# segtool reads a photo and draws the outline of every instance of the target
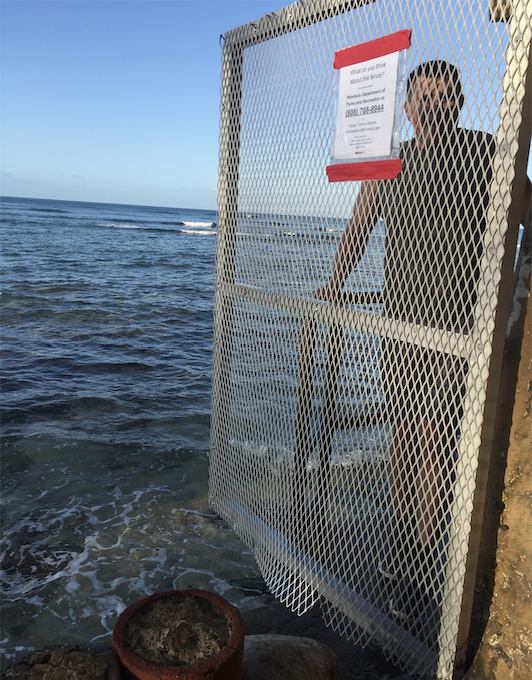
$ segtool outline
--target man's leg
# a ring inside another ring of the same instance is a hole
[[[379,563],[379,570],[384,577],[394,580],[400,579],[408,570],[408,566],[411,561],[415,543],[415,515],[413,503],[415,502],[415,475],[411,465],[415,458],[415,445],[418,427],[415,421],[405,420],[394,426],[392,441],[389,448],[390,476],[390,482],[394,514],[394,521],[389,528],[388,540],[385,552]]]
[[[445,462],[446,449],[443,437],[436,427],[425,418],[418,416],[409,423],[405,421],[395,426],[389,453],[395,520],[393,539],[389,548],[391,554],[382,563],[382,572],[397,577],[412,572],[431,572],[438,545],[443,534],[443,524],[450,493],[449,467]]]
[[[388,574],[394,572],[397,582],[387,605],[393,616],[407,625],[426,642],[431,644],[437,639],[440,617],[437,594],[441,561],[437,554],[439,539],[442,533],[442,521],[446,483],[445,472],[442,468],[442,441],[437,428],[424,418],[419,416],[412,419],[412,426],[401,425],[396,427],[390,451],[390,459],[392,463],[392,482],[397,531],[395,556],[387,562],[392,562],[397,569],[388,569]]]
[[[393,437],[389,452],[389,457],[391,472],[392,493],[396,519],[405,519],[412,516],[412,504],[414,488],[413,484],[412,463],[414,459],[416,446],[415,445],[418,427],[415,421],[404,421],[394,427]]]
[[[419,421],[417,436],[417,472],[415,482],[415,508],[417,532],[416,539],[423,547],[434,549],[441,535],[441,529],[447,505],[450,483],[448,466],[444,461],[446,453],[443,438],[437,428],[424,418]]]

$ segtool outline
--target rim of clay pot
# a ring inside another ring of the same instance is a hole
[[[243,644],[244,634],[244,623],[240,611],[219,595],[210,591],[198,589],[188,589],[186,590],[172,590],[154,594],[132,604],[123,611],[118,618],[113,629],[112,638],[112,646],[126,668],[133,673],[143,672],[161,678],[195,678],[202,674],[206,674],[213,666],[219,667]],[[158,600],[173,597],[187,597],[185,596],[205,599],[216,605],[231,621],[231,635],[227,643],[219,652],[196,664],[177,666],[171,666],[156,664],[145,660],[136,654],[132,650],[126,643],[126,629],[129,622],[137,612],[149,604]]]

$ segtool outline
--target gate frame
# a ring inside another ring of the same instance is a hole
[[[526,171],[532,127],[531,41],[526,48],[522,40],[522,30],[512,30],[512,24],[508,28],[509,36],[499,128],[497,134],[499,142],[506,141],[516,115],[522,116],[516,140],[519,148],[514,156],[508,144],[498,146],[493,163],[498,186],[491,191],[490,211],[500,211],[499,232],[505,230],[505,237],[488,247],[505,247],[499,281],[489,280],[478,295],[480,311],[484,300],[494,294],[498,296],[493,330],[479,338],[457,339],[456,353],[460,353],[473,341],[480,357],[486,344],[491,342],[492,354],[486,360],[489,372],[474,491],[472,512],[469,518],[460,517],[461,529],[457,540],[469,539],[469,547],[461,579],[445,589],[444,598],[454,588],[454,598],[458,589],[461,607],[455,638],[456,648],[453,667],[442,667],[439,656],[438,677],[457,678],[464,674],[485,505],[490,460],[498,423],[497,398],[500,387],[506,328],[510,312],[514,259],[508,253],[515,253],[519,229],[521,204],[526,180]],[[216,469],[217,456],[229,438],[229,408],[234,300],[257,299],[235,283],[242,89],[244,49],[369,4],[376,0],[311,0],[293,4],[226,33],[223,38],[222,94],[221,109],[218,217],[218,239],[216,259],[214,354],[220,361],[214,363],[212,409],[211,476]],[[351,325],[359,315],[339,306],[334,312],[312,301],[294,300],[294,311],[314,320]],[[523,73],[509,74],[508,67],[514,58],[527,73],[523,88]],[[374,319],[369,330],[376,332],[389,328],[387,321]],[[511,21],[517,24],[516,11],[532,4],[532,0],[518,0]],[[439,345],[439,333],[435,329],[428,342]],[[502,201],[510,195],[510,206],[507,212]],[[508,182],[508,175],[513,173],[512,181]],[[301,565],[304,573],[309,565]],[[367,324],[357,326],[364,329]]]
[[[466,658],[479,560],[480,545],[483,535],[488,483],[498,486],[504,481],[489,480],[490,470],[493,470],[492,457],[500,456],[501,452],[495,449],[498,433],[505,428],[504,417],[499,400],[501,381],[505,377],[502,371],[508,323],[512,309],[515,278],[519,270],[514,273],[513,260],[506,255],[503,260],[492,346],[492,355],[482,430],[472,516],[469,547],[466,563],[461,617],[459,623],[454,678],[460,678],[465,671]],[[517,140],[519,147],[515,164],[515,176],[510,190],[511,202],[508,214],[508,228],[505,247],[515,254],[516,250],[522,205],[527,175],[527,167],[532,135],[532,70],[530,62],[532,51],[529,46],[528,65],[522,111],[522,119]],[[516,89],[505,87],[504,105],[508,101],[507,96]],[[513,392],[512,386],[504,385],[504,390]],[[497,473],[504,478],[504,468]]]

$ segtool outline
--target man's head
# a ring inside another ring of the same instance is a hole
[[[423,147],[431,144],[434,139],[444,136],[456,125],[464,100],[462,85],[459,72],[455,66],[444,61],[431,61],[420,65],[409,75],[407,83],[407,94],[405,108],[408,119],[412,123],[419,146]]]

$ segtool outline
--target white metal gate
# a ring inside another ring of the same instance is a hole
[[[520,214],[520,205],[529,139],[521,118],[531,96],[529,62],[532,33],[531,0],[492,3],[465,1],[302,1],[224,35],[210,485],[211,503],[253,551],[269,589],[299,614],[318,602],[329,625],[356,642],[377,642],[388,656],[415,674],[450,678],[461,669],[467,641],[485,477]],[[444,82],[446,89],[428,92],[435,110],[451,102],[462,112],[458,131],[438,120],[430,141],[420,147],[416,124],[399,117],[402,169],[397,180],[328,183],[335,123],[335,51],[411,29],[411,47],[405,53],[406,74],[431,61],[408,80],[411,120],[428,84]]]

